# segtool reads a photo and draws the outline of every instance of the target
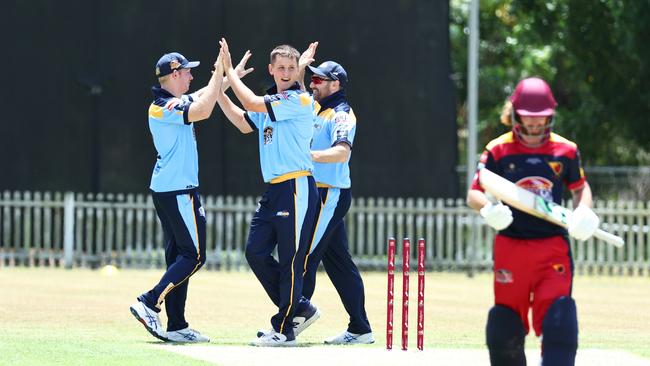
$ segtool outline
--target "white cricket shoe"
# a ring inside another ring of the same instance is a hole
[[[326,344],[341,345],[364,344],[371,344],[375,342],[372,332],[367,333],[363,334],[357,334],[346,331],[341,334],[337,336],[328,339],[323,342]]]
[[[286,335],[274,331],[265,334],[253,340],[250,344],[254,346],[261,347],[283,347],[294,346],[297,344],[296,339],[288,340]]]
[[[274,332],[274,329],[270,328],[272,329],[259,329],[256,336],[259,338],[263,336]]]
[[[167,331],[167,337],[169,342],[186,343],[195,343],[210,342],[209,338],[201,334],[197,331],[188,327],[180,330],[172,331]]]
[[[143,324],[146,329],[150,334],[159,339],[164,341],[168,341],[166,332],[163,328],[158,313],[148,307],[142,302],[138,301],[130,306],[130,311],[139,322]]]
[[[292,320],[293,327],[294,333],[296,337],[306,329],[312,324],[320,317],[321,313],[319,309],[312,304],[310,306],[307,310],[300,313],[295,314]]]

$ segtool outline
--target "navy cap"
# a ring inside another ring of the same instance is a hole
[[[171,53],[165,54],[157,61],[155,72],[157,77],[162,77],[171,74],[175,70],[186,68],[193,68],[200,65],[200,61],[195,61],[189,62],[184,56],[177,52],[173,52]]]
[[[338,80],[343,87],[348,81],[348,77],[346,72],[344,68],[339,64],[333,61],[327,61],[316,67],[309,66],[309,68],[314,74],[322,77],[328,79],[334,80]]]

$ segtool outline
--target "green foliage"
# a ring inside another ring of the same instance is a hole
[[[643,15],[650,14],[650,1],[618,0],[502,0],[480,0],[479,115],[480,144],[484,144],[504,129],[499,124],[499,112],[503,103],[520,79],[529,76],[540,76],[549,82],[559,103],[555,131],[579,144],[585,163],[592,165],[633,165],[650,163],[650,129],[646,121],[650,113],[650,70],[646,62],[650,59],[650,50],[642,43],[650,37],[650,26]],[[466,97],[468,0],[452,0],[450,11],[450,32],[452,47],[452,60],[459,92],[459,126],[463,127],[466,122],[463,108]]]

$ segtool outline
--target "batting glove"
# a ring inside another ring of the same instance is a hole
[[[513,219],[512,213],[509,207],[500,203],[496,204],[492,204],[492,202],[488,202],[487,204],[483,206],[480,210],[480,214],[485,220],[487,224],[493,228],[498,231],[502,230],[506,228],[512,223]]]
[[[569,221],[568,230],[570,236],[580,241],[584,241],[592,237],[595,232],[598,228],[600,220],[596,214],[588,207],[584,205],[579,205],[573,212]]]

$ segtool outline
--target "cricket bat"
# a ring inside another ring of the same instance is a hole
[[[498,199],[517,209],[562,227],[567,228],[572,212],[571,210],[549,201],[536,194],[518,186],[512,182],[496,174],[485,168],[479,170],[479,180],[482,187],[489,193]],[[599,239],[617,247],[622,247],[625,241],[620,237],[598,228],[593,236]]]

